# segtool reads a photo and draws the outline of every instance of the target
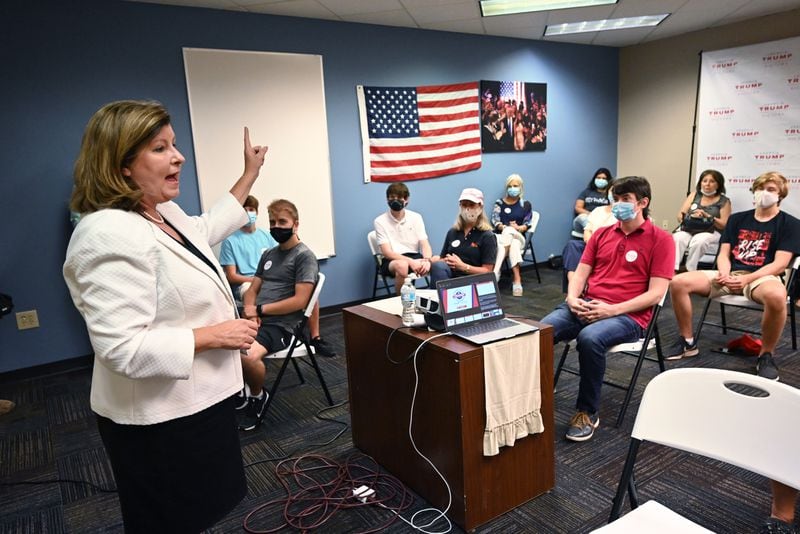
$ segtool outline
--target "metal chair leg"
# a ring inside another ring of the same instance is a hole
[[[570,349],[570,343],[566,341],[562,355],[558,364],[554,378],[554,390],[555,390],[566,359],[568,353]]]

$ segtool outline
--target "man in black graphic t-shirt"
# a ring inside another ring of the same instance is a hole
[[[794,255],[800,252],[800,221],[780,209],[780,203],[788,194],[788,181],[778,172],[769,172],[757,177],[752,186],[755,209],[731,215],[721,237],[716,271],[694,271],[675,276],[670,285],[672,303],[681,337],[667,352],[666,359],[678,359],[697,355],[699,351],[692,330],[692,312],[690,296],[696,294],[713,297],[728,294],[738,294],[762,305],[764,309],[761,326],[762,346],[756,366],[756,372],[760,376],[774,380],[779,379],[778,370],[772,356],[785,324],[787,295],[785,287],[779,276],[783,275]]]

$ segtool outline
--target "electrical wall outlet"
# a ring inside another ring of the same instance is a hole
[[[669,221],[665,219],[665,220],[662,221],[662,228],[664,229],[668,229],[669,225]]]
[[[16,313],[17,328],[20,330],[35,328],[39,327],[38,315],[36,310],[29,310]]]

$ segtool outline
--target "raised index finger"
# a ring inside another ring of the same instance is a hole
[[[244,129],[244,142],[245,148],[249,150],[252,148],[249,134],[249,130],[247,126],[245,126]]]

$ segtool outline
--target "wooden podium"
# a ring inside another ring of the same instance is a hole
[[[541,410],[545,432],[517,440],[513,447],[502,447],[498,456],[484,457],[482,448],[486,417],[485,412],[483,348],[451,336],[436,339],[422,347],[417,360],[419,383],[413,420],[413,435],[418,448],[437,466],[449,483],[453,501],[448,516],[465,530],[471,530],[554,487],[553,348],[552,326],[531,322],[540,327]],[[402,326],[400,317],[363,305],[343,309],[353,443],[431,504],[441,509],[447,505],[447,490],[432,468],[414,451],[408,435],[409,417],[414,382],[413,353],[423,340],[435,335],[424,330],[403,328],[391,335],[388,353],[394,364],[387,357],[387,342],[393,330]]]

